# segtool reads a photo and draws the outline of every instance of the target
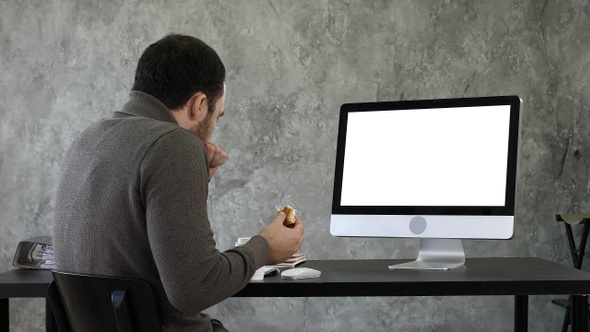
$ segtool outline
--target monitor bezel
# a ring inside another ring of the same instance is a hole
[[[517,162],[519,136],[521,99],[515,95],[497,96],[466,98],[391,101],[373,102],[349,103],[341,105],[339,121],[332,209],[332,215],[452,215],[465,216],[469,215],[486,216],[514,216],[515,206]],[[496,106],[499,105],[510,105],[510,117],[505,199],[505,206],[341,206],[341,193],[348,118],[348,114],[354,112],[424,109],[485,106]]]

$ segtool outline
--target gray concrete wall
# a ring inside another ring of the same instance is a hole
[[[228,68],[226,114],[220,121],[215,140],[229,152],[231,158],[211,183],[210,214],[220,250],[232,246],[236,237],[255,234],[279,204],[296,204],[306,225],[306,239],[301,250],[314,259],[415,257],[417,241],[397,239],[336,239],[328,233],[339,106],[344,102],[516,94],[523,98],[522,133],[516,231],[512,241],[464,241],[468,256],[535,256],[571,265],[563,230],[554,220],[555,212],[589,212],[590,170],[589,118],[590,98],[590,4],[584,0],[411,1],[262,0],[242,1],[150,1],[0,0],[0,272],[10,269],[15,247],[20,239],[50,233],[57,171],[65,149],[77,134],[95,120],[121,108],[131,87],[136,61],[145,47],[171,31],[199,36],[217,50]],[[458,297],[454,298],[404,298],[230,299],[207,310],[234,331],[512,331],[513,306],[511,297]],[[12,331],[43,331],[43,315],[44,301],[23,299],[11,301]],[[560,328],[563,310],[550,304],[551,296],[533,296],[530,300],[530,331],[554,331]]]

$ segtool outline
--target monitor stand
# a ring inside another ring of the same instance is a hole
[[[420,241],[420,249],[418,257],[415,261],[394,265],[390,265],[388,269],[404,269],[427,270],[448,270],[456,268],[463,267],[465,262],[465,255],[461,239],[425,239],[423,238],[418,241]]]

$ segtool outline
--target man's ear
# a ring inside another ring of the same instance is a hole
[[[208,112],[208,99],[206,95],[202,92],[196,92],[193,96],[188,103],[188,116],[191,121],[201,122],[206,116]]]

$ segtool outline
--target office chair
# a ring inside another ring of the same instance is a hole
[[[145,281],[134,279],[124,279],[96,276],[72,274],[53,271],[54,280],[50,285],[48,291],[48,297],[58,327],[61,332],[101,332],[108,331],[131,332],[161,332],[161,325],[156,303],[152,289]]]

